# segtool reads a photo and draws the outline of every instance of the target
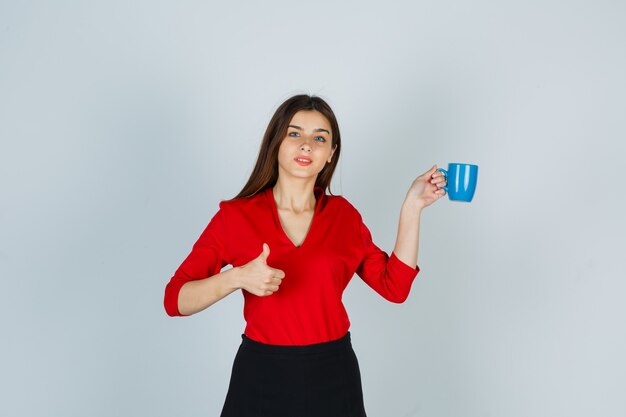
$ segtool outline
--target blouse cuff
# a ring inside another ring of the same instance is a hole
[[[181,280],[173,280],[167,285],[164,298],[164,306],[166,311],[169,316],[184,316],[182,317],[189,316],[181,313],[178,308],[178,300],[180,291],[183,285],[189,281]]]
[[[388,269],[390,269],[402,276],[413,279],[416,277],[420,270],[419,265],[414,268],[408,265],[398,258],[392,250],[388,263]]]

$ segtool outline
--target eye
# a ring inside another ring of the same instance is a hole
[[[322,136],[316,136],[315,139],[316,140],[320,142],[326,142],[326,139]]]
[[[294,137],[298,137],[300,136],[298,132],[292,131],[293,132],[289,132],[288,135],[289,136]]]

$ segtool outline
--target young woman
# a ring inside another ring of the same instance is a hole
[[[266,130],[255,167],[247,183],[234,199],[220,202],[218,210],[166,287],[164,302],[167,313],[172,316],[183,316],[198,313],[236,290],[243,290],[246,327],[234,363],[228,392],[221,417],[239,416],[340,417],[365,416],[359,366],[350,341],[348,316],[342,302],[342,293],[355,273],[384,298],[399,303],[407,298],[413,281],[419,270],[417,266],[419,226],[421,211],[444,195],[445,179],[435,166],[412,182],[401,209],[396,244],[390,256],[376,246],[358,211],[344,197],[326,194],[341,151],[340,131],[334,113],[325,101],[316,96],[298,95],[287,100],[277,109]],[[226,264],[234,267],[220,272]]]

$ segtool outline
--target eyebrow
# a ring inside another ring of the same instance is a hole
[[[330,133],[327,129],[319,128],[318,128],[313,130],[315,132],[325,132],[330,135]],[[300,130],[305,130],[301,127],[296,125],[289,125],[288,127],[294,128]]]

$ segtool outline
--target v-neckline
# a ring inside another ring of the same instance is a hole
[[[273,187],[268,188],[267,196],[270,201],[270,203],[276,224],[285,240],[295,249],[300,249],[308,240],[313,228],[321,203],[322,197],[324,196],[324,192],[322,188],[317,185],[314,189],[314,194],[316,199],[314,212],[306,234],[300,245],[296,245],[290,238],[283,227],[280,218],[277,205],[274,196]]]

